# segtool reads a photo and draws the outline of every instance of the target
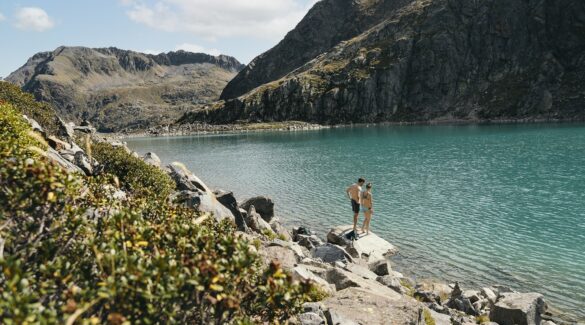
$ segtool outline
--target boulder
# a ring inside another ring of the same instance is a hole
[[[168,166],[170,173],[171,178],[175,181],[178,190],[183,191],[183,190],[190,191],[199,191],[212,194],[210,189],[197,177],[191,172],[181,163],[174,162]]]
[[[25,115],[23,115],[23,117],[29,124],[33,131],[39,132],[40,133],[44,133],[44,131],[40,124],[35,120]]]
[[[274,246],[270,246],[264,248],[260,250],[260,254],[263,258],[264,262],[268,265],[273,261],[277,261],[284,269],[289,270],[293,269],[297,263],[297,258],[294,252],[286,247]]]
[[[292,237],[290,233],[282,224],[278,218],[273,218],[269,223],[269,224],[271,228],[277,235],[285,240],[290,241],[292,240]]]
[[[293,268],[292,274],[294,278],[299,280],[306,281],[310,281],[319,286],[327,293],[330,295],[334,295],[336,290],[334,285],[332,285],[328,282],[319,276],[315,274],[311,268],[304,265],[298,265]],[[323,272],[327,272],[324,269]]]
[[[367,268],[363,266],[357,264],[351,263],[349,263],[345,265],[344,269],[365,279],[376,280],[378,276],[378,275],[371,271]]]
[[[383,324],[421,324],[418,322],[420,305],[414,300],[400,295],[393,291],[391,295],[387,295],[375,293],[363,288],[352,287],[338,292],[334,296],[330,297],[322,303],[330,309],[326,313],[329,324],[366,324],[370,325]]]
[[[148,152],[142,157],[143,161],[150,165],[157,167],[160,167],[161,165],[161,161],[159,157],[154,153],[152,152]]]
[[[324,245],[324,242],[315,235],[296,234],[296,236],[294,236],[295,241],[296,241],[302,246],[310,250],[316,247]]]
[[[326,263],[334,263],[338,261],[347,262],[353,262],[353,258],[341,247],[333,244],[325,244],[327,245],[320,246],[313,249],[311,251],[312,256],[321,260]]]
[[[75,165],[79,167],[87,176],[91,176],[93,173],[93,168],[89,160],[89,159],[85,153],[81,151],[79,151],[75,153],[74,157]]]
[[[61,118],[58,118],[57,121],[58,131],[57,135],[69,141],[73,139],[74,135],[74,130],[73,125],[69,123],[65,123]]]
[[[94,134],[98,131],[95,128],[89,125],[84,125],[86,126],[73,126],[73,130],[79,132],[87,134]]]
[[[395,291],[381,284],[374,280],[367,279],[355,274],[339,268],[332,268],[327,270],[324,276],[326,281],[334,285],[338,291],[353,287],[361,288],[375,294],[394,299],[398,299],[401,295]]]
[[[240,204],[240,207],[248,211],[250,206],[255,206],[256,210],[266,222],[270,222],[274,216],[274,202],[270,198],[263,196],[257,196],[259,197],[254,197],[247,200]]]
[[[431,309],[429,309],[430,314],[433,319],[435,324],[438,325],[451,325],[451,317],[452,316],[440,313],[439,313]]]
[[[45,138],[50,147],[58,151],[68,150],[72,149],[72,147],[69,143],[65,142],[54,136],[49,136]],[[73,154],[75,154],[74,151]]]
[[[353,257],[359,257],[365,260],[369,263],[384,259],[397,253],[398,249],[393,245],[378,236],[372,232],[368,235],[360,235],[358,240],[353,241],[346,236],[352,231],[353,227],[352,225],[347,225],[345,226],[339,226],[331,229],[327,236],[327,242],[335,244],[344,247],[351,252]]]
[[[481,289],[481,295],[485,297],[491,304],[495,304],[497,300],[497,296],[493,291],[492,289],[485,287]]]
[[[170,199],[176,204],[178,204],[188,208],[195,209],[201,212],[212,214],[216,220],[228,219],[234,221],[234,217],[230,211],[216,200],[212,193],[207,193],[199,191],[192,192],[183,190],[174,194]]]
[[[547,311],[547,305],[542,295],[538,293],[504,293],[491,310],[489,319],[501,325],[536,325],[541,324],[542,319],[541,314]]]
[[[303,325],[326,325],[326,320],[320,316],[320,315],[313,312],[308,312],[301,314],[298,316],[300,324]]]
[[[326,318],[324,312],[327,308],[320,302],[307,302],[302,305],[304,313],[311,312],[317,314],[326,322]]]
[[[403,294],[406,292],[405,291],[401,284],[400,279],[397,278],[390,275],[386,275],[382,276],[378,276],[375,280],[382,284],[399,293]]]
[[[463,291],[462,295],[470,300],[472,304],[480,300],[480,292],[476,290],[467,290]]]
[[[247,226],[257,233],[262,234],[266,232],[273,233],[271,226],[257,213],[254,206],[250,206],[247,212],[246,221]]]
[[[298,242],[297,235],[305,235],[309,236],[313,234],[308,228],[303,226],[298,226],[300,227],[294,227],[293,230],[293,240]]]
[[[305,252],[301,246],[296,243],[279,239],[274,239],[267,244],[267,246],[277,246],[286,248],[294,252],[295,256],[298,258],[299,262],[307,257]]]
[[[327,309],[329,310],[325,311],[327,321],[329,325],[359,325],[359,324],[352,320],[346,318],[338,313],[338,312]]]
[[[63,157],[55,150],[51,148],[49,148],[46,153],[46,156],[49,160],[65,169],[67,172],[85,174],[83,170],[68,160]]]
[[[214,192],[217,200],[228,209],[230,210],[234,217],[238,230],[245,232],[248,228],[246,224],[244,216],[241,211],[238,207],[235,197],[232,192],[225,191],[221,190],[218,190]]]
[[[390,274],[391,268],[388,260],[384,259],[385,260],[378,260],[371,263],[370,262],[368,266],[370,270],[379,276],[382,276]]]

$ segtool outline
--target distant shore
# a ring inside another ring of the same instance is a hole
[[[224,124],[215,124],[199,123],[174,125],[158,126],[143,130],[136,130],[107,133],[100,133],[102,137],[122,139],[127,138],[188,136],[218,134],[230,134],[254,132],[273,131],[288,132],[353,127],[384,126],[404,126],[427,125],[497,125],[520,124],[557,123],[584,123],[584,120],[546,118],[525,118],[521,119],[441,119],[426,121],[398,122],[387,121],[383,122],[363,123],[349,123],[326,125],[300,121],[268,122],[259,122]]]

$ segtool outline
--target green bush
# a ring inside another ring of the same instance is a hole
[[[219,223],[211,219],[201,224],[195,211],[172,206],[163,197],[153,197],[148,193],[159,190],[155,177],[136,172],[132,168],[148,168],[118,151],[99,145],[93,150],[112,154],[109,170],[114,173],[91,178],[64,172],[59,166],[49,163],[35,146],[39,145],[16,109],[8,105],[0,105],[0,301],[0,318],[4,324],[100,324],[152,324],[185,323],[204,324],[282,322],[301,310],[302,303],[319,297],[315,288],[307,283],[297,283],[276,264],[264,267],[259,256],[251,251],[250,243],[238,237],[232,223],[226,221]],[[118,187],[117,177],[130,184],[135,193],[124,201],[115,200],[112,194]],[[168,191],[172,184],[167,178],[163,191]],[[125,170],[124,162],[131,166]]]
[[[176,186],[173,180],[163,171],[159,168],[148,164],[139,158],[133,156],[123,148],[118,147],[114,147],[108,143],[97,143],[92,146],[93,157],[103,164],[106,172],[118,177],[121,183],[126,190],[133,191],[144,191],[149,192],[144,194],[153,195],[166,198]]]
[[[58,130],[57,117],[55,111],[49,104],[36,101],[33,95],[22,91],[19,87],[8,82],[0,81],[0,103],[4,102],[10,104],[20,112],[35,120],[50,134],[55,134]]]

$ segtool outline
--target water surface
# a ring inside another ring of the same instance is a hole
[[[167,138],[144,138],[128,140],[129,147],[141,153],[155,151],[165,163],[181,161],[210,186],[234,191],[238,199],[267,194],[275,199],[277,212],[290,225],[304,224],[323,235],[334,225],[351,223],[351,210],[343,190],[362,175],[374,184],[375,215],[372,222],[373,231],[398,246],[402,252],[393,267],[416,277],[461,281],[470,288],[503,283],[519,290],[541,292],[556,306],[585,317],[585,126],[577,124],[539,124],[535,125],[443,126],[381,126],[284,133],[274,132]]]

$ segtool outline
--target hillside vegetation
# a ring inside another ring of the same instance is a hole
[[[48,146],[41,134],[34,132],[21,115],[25,112],[31,116],[53,115],[44,104],[31,103],[29,96],[12,87],[0,92],[0,214],[0,317],[4,324],[107,324],[226,323],[282,322],[298,312],[302,303],[311,299],[314,288],[308,283],[296,282],[276,264],[265,265],[251,244],[237,235],[234,224],[228,221],[218,222],[194,210],[179,207],[168,201],[168,194],[174,190],[174,183],[165,172],[142,161],[121,148],[116,148],[107,143],[93,144],[90,154],[103,163],[103,173],[89,177],[69,172],[52,162],[47,155]],[[51,124],[51,117],[41,123],[48,128]]]

